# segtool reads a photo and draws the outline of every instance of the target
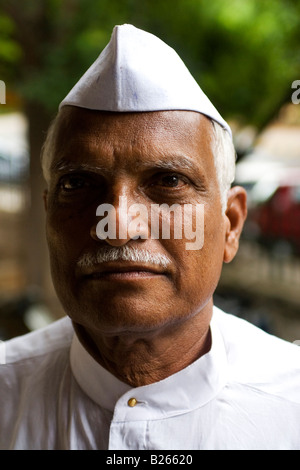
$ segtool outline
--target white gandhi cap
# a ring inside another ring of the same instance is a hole
[[[100,55],[72,89],[61,103],[60,108],[66,105],[70,105],[93,110],[120,112],[141,112],[171,110],[187,110],[199,112],[209,117],[217,122],[231,134],[230,127],[222,117],[201,89],[177,53],[170,47],[154,35],[136,28],[131,25],[125,24],[121,26],[115,26],[110,41]]]

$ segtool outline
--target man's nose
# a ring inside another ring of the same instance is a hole
[[[104,240],[112,246],[123,246],[131,240],[142,239],[148,238],[148,216],[147,207],[140,203],[136,203],[133,198],[122,195],[115,199],[114,204],[102,204],[98,206],[96,214],[97,218],[97,222],[93,225],[90,232],[93,239],[98,241],[100,240]]]

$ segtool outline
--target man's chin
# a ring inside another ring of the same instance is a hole
[[[152,305],[146,300],[135,300],[127,298],[117,303],[115,299],[111,302],[100,301],[88,306],[86,304],[80,310],[72,311],[69,310],[68,314],[74,323],[79,325],[87,331],[93,331],[95,335],[104,336],[110,336],[131,335],[144,336],[149,335],[163,331],[166,326],[174,323],[175,318],[174,311],[160,305]]]

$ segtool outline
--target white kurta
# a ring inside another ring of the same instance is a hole
[[[211,351],[182,371],[154,384],[133,389],[121,382],[99,365],[82,347],[73,331],[71,322],[67,317],[45,328],[1,344],[0,355],[0,449],[101,449],[124,450],[263,449],[300,449],[300,348],[269,335],[244,321],[215,309],[211,325],[212,345]],[[128,405],[129,398],[135,398],[137,402],[133,407]]]

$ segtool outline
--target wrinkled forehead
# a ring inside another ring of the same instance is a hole
[[[137,157],[141,154],[148,158],[153,159],[160,157],[172,160],[176,159],[176,155],[185,157],[192,160],[206,160],[213,163],[212,147],[211,143],[213,136],[211,121],[205,116],[199,113],[191,111],[166,111],[123,113],[95,111],[70,106],[66,106],[60,112],[58,117],[56,135],[54,146],[54,157],[52,162],[53,166],[62,158],[74,159],[84,161],[91,154],[101,155],[101,151],[110,152],[114,154],[120,153],[125,158],[130,153],[136,152]]]
[[[165,131],[176,129],[176,133],[183,134],[188,138],[206,134],[211,135],[211,120],[204,115],[195,111],[170,110],[146,112],[115,112],[90,110],[73,106],[66,106],[60,110],[58,117],[58,127],[59,133],[71,133],[76,132],[82,135],[89,134],[91,130],[95,130],[97,127],[101,130],[109,129],[112,125],[122,127],[132,125],[136,131],[140,128],[149,132],[156,130]]]

